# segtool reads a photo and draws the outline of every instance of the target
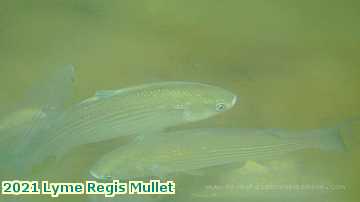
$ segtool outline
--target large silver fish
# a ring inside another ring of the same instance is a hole
[[[271,159],[293,151],[309,148],[319,148],[325,150],[342,150],[344,146],[342,140],[339,135],[338,129],[319,129],[300,132],[292,132],[287,130],[275,129],[193,129],[191,130],[184,130],[165,135],[147,139],[138,144],[129,145],[117,149],[103,156],[92,168],[90,172],[95,178],[118,178],[123,179],[152,176],[158,176],[163,177],[181,172],[187,172],[192,173],[197,170],[205,168],[250,160]]]
[[[55,121],[50,130],[46,130],[39,138],[33,140],[26,151],[30,151],[34,161],[40,160],[49,155],[61,156],[73,147],[82,144],[92,143],[107,140],[121,136],[137,135],[152,131],[160,131],[169,127],[185,123],[206,119],[231,109],[235,104],[237,100],[237,96],[227,90],[215,86],[193,82],[183,82],[173,81],[148,84],[118,90],[100,91],[94,96],[72,107],[66,111]],[[25,159],[31,159],[25,154],[30,152],[24,152]]]

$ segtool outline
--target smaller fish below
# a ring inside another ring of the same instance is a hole
[[[192,201],[217,201],[221,200],[228,201],[293,201],[299,202],[308,201],[338,201],[333,199],[346,190],[345,185],[333,185],[332,180],[327,177],[312,174],[304,172],[302,168],[296,162],[291,159],[283,159],[266,162],[258,163],[254,161],[247,161],[243,167],[226,172],[220,173],[212,183],[206,183],[200,186],[196,187],[197,189],[189,194]]]
[[[111,178],[124,179],[141,178],[151,176],[156,176],[160,177],[173,175],[179,173],[193,173],[205,168],[225,165],[233,163],[244,163],[250,160],[260,160],[273,159],[290,152],[311,148],[317,148],[326,151],[333,150],[342,151],[345,147],[339,133],[338,128],[332,129],[327,129],[323,128],[299,132],[280,129],[195,129],[172,132],[146,139],[139,143],[136,143],[119,148],[105,155],[99,160],[93,166],[90,170],[90,174],[99,179],[107,179]]]

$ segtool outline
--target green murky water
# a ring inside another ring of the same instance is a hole
[[[350,0],[344,1],[259,1],[215,1],[211,0],[187,1],[144,0],[140,1],[60,0],[49,1],[45,0],[1,0],[0,5],[0,84],[2,89],[0,111],[4,113],[23,99],[29,85],[54,66],[71,63],[76,67],[75,103],[92,95],[96,90],[115,89],[148,82],[171,80],[196,81],[217,85],[235,92],[241,99],[234,109],[214,118],[190,125],[194,127],[221,127],[284,128],[297,129],[330,127],[349,118],[360,116],[360,59],[358,55],[360,51],[359,2]],[[327,153],[316,151],[298,152],[278,161],[265,164],[250,162],[245,168],[229,173],[222,170],[211,171],[210,176],[194,177],[185,176],[177,181],[178,192],[177,196],[158,199],[165,201],[240,201],[273,201],[286,200],[293,192],[282,189],[271,193],[263,191],[246,192],[242,189],[232,189],[214,196],[205,192],[211,190],[207,185],[306,184],[334,186],[338,185],[342,189],[331,189],[311,198],[311,193],[305,191],[296,198],[300,201],[309,201],[308,197],[315,201],[325,201],[354,202],[360,199],[358,191],[360,162],[358,157],[360,153],[359,128],[354,124],[351,134],[344,134],[344,140],[351,147],[346,153]],[[50,162],[38,168],[39,172],[54,180],[70,180],[87,179],[86,169],[99,155],[102,145],[78,147],[56,166]],[[11,198],[15,201],[87,201],[85,196],[64,196],[57,199],[42,196]],[[129,201],[123,195],[117,201]],[[7,201],[11,200],[0,195],[0,200]],[[1,173],[0,177],[6,180],[7,174]],[[216,176],[221,176],[219,181]]]

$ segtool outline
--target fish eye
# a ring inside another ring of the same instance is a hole
[[[223,103],[219,103],[217,104],[216,105],[216,111],[219,111],[220,112],[225,110],[226,109],[226,105]]]

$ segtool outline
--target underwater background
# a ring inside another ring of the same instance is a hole
[[[232,110],[210,119],[190,124],[185,127],[273,128],[302,129],[333,127],[345,120],[360,116],[360,25],[360,2],[351,0],[339,1],[328,0],[308,1],[263,0],[247,1],[228,0],[224,1],[203,0],[189,1],[141,0],[137,1],[97,0],[32,0],[0,0],[0,115],[5,117],[9,110],[21,107],[17,103],[25,103],[29,86],[57,66],[70,63],[76,67],[75,97],[68,105],[78,102],[93,95],[96,90],[117,89],[144,83],[173,80],[205,82],[230,90],[239,96],[239,101]],[[161,198],[155,201],[281,201],[295,195],[298,201],[318,201],[355,202],[360,200],[360,173],[359,125],[354,123],[349,130],[344,130],[343,138],[348,148],[344,153],[309,150],[292,153],[282,159],[261,164],[250,162],[242,169],[234,169],[236,177],[221,170],[211,170],[209,176],[185,176],[177,181],[177,195]],[[87,180],[87,168],[100,156],[101,144],[81,146],[71,152],[56,166],[51,161],[37,168],[37,172],[49,176],[49,180],[70,181]],[[278,184],[302,184],[323,185],[333,187],[322,191],[306,190],[300,193],[283,189],[273,191],[233,189],[233,185]],[[44,196],[7,197],[0,195],[0,201],[135,201],[123,195],[111,200],[91,199],[85,196],[64,196],[54,199]],[[230,193],[211,195],[211,191],[217,183]],[[137,200],[144,201],[155,200],[153,196]],[[0,173],[0,179],[7,179],[9,174]],[[221,180],[215,180],[210,176],[220,176]]]

